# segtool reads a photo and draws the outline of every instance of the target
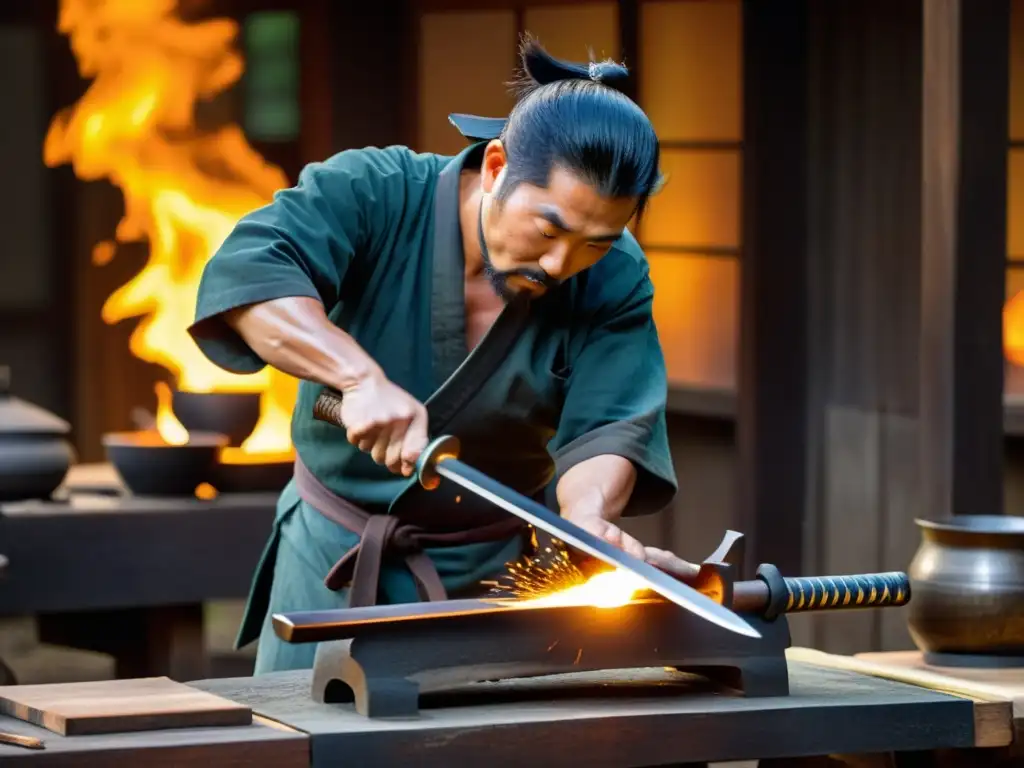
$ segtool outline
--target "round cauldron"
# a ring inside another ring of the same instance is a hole
[[[1024,666],[1024,518],[1006,515],[962,515],[941,521],[915,520],[922,533],[922,542],[908,569],[914,596],[908,607],[908,625],[913,641],[924,654],[926,663],[949,666]]]
[[[214,481],[218,454],[229,441],[226,435],[215,433],[190,432],[188,444],[180,445],[168,445],[154,432],[104,433],[102,440],[108,461],[112,464],[131,493],[138,496],[193,496],[197,486]]]
[[[36,499],[48,499],[61,484],[76,456],[68,437],[71,425],[55,415],[37,406],[13,396],[10,390],[11,381],[10,368],[0,365],[0,501]]]

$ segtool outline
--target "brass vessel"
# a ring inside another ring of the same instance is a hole
[[[908,607],[908,626],[913,640],[930,664],[949,666],[1024,666],[1024,518],[1010,515],[960,515],[942,521],[915,520],[922,534],[922,541],[908,569],[914,596]]]

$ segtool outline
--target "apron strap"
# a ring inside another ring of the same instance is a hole
[[[294,473],[298,495],[322,515],[360,536],[360,542],[339,559],[324,578],[324,585],[333,592],[350,585],[349,606],[354,607],[372,606],[377,603],[381,567],[386,556],[393,555],[403,558],[416,583],[421,599],[430,602],[447,599],[447,592],[432,560],[423,550],[430,546],[442,547],[501,540],[520,533],[524,526],[520,520],[513,518],[470,529],[443,533],[431,533],[403,521],[394,515],[369,513],[327,489],[296,456]]]

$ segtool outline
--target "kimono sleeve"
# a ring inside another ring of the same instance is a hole
[[[669,505],[677,490],[677,482],[670,454],[665,413],[667,382],[664,358],[653,319],[653,287],[646,274],[626,301],[591,327],[581,348],[573,360],[558,430],[549,448],[555,462],[558,478],[574,465],[600,455],[617,455],[629,459],[637,469],[637,483],[623,515],[632,516],[654,513]]]
[[[389,195],[393,195],[399,176],[389,168],[385,159],[371,155],[367,149],[339,153],[325,162],[306,165],[294,187],[277,192],[272,202],[242,217],[204,268],[197,296],[194,320],[188,331],[203,353],[214,363],[229,371],[243,374],[259,372],[266,364],[223,319],[223,313],[239,307],[286,297],[306,297],[318,299],[328,311],[337,304],[343,279],[354,258],[372,247],[373,238],[387,227]]]

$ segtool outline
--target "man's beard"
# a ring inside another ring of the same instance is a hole
[[[524,268],[519,268],[503,271],[497,270],[491,261],[485,246],[481,249],[484,272],[496,293],[504,299],[509,300],[515,297],[519,292],[509,286],[508,280],[512,277],[520,277],[547,289],[558,287],[559,283],[541,270]]]
[[[478,235],[484,272],[496,293],[506,301],[510,300],[516,296],[518,292],[509,286],[508,279],[512,277],[521,277],[548,290],[559,286],[559,281],[552,278],[540,269],[523,268],[501,271],[496,269],[490,257],[484,234],[482,223],[482,203],[480,207],[478,230]]]

